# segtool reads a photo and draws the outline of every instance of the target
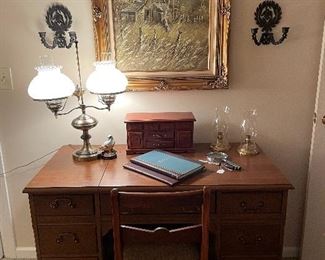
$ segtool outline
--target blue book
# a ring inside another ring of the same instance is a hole
[[[146,153],[135,157],[130,160],[132,163],[140,165],[147,168],[158,172],[179,180],[184,178],[192,174],[203,171],[204,167],[203,163],[189,159],[183,156],[174,154],[169,152],[158,150],[153,150]]]
[[[131,162],[126,163],[128,164],[123,165],[123,167],[130,170],[144,175],[160,181],[172,186],[178,183],[181,180],[178,180],[165,174],[160,173],[139,165]]]

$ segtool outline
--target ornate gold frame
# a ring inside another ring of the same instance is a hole
[[[228,88],[228,46],[230,19],[231,0],[210,0],[212,3],[212,14],[209,31],[210,31],[210,41],[214,47],[209,54],[210,61],[209,62],[210,71],[196,75],[194,71],[187,71],[176,75],[168,72],[162,72],[158,75],[150,75],[150,73],[138,72],[126,73],[129,81],[128,88],[129,91],[185,90],[198,89],[204,90],[219,89],[223,89]],[[111,13],[110,7],[113,0],[92,0],[92,5],[94,32],[96,49],[96,60],[100,60],[102,53],[112,52],[111,49],[114,45],[113,22],[110,15]]]

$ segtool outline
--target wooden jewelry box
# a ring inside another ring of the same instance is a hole
[[[193,143],[194,120],[195,122],[196,120],[192,112],[165,112],[161,113],[128,113],[125,119],[127,134],[127,146],[126,153],[128,154],[143,153],[155,149],[159,149],[177,153],[184,152],[194,152]]]

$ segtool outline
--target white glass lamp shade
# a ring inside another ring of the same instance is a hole
[[[121,93],[125,91],[128,83],[126,76],[119,70],[115,66],[115,62],[111,61],[103,61],[95,63],[95,70],[89,76],[86,83],[87,88],[91,93],[99,95],[112,95]]]
[[[28,88],[28,92],[29,96],[35,100],[41,101],[57,99],[66,98],[70,96],[74,93],[76,87],[70,78],[69,78],[61,72],[61,66],[41,66],[35,68],[38,72],[37,76],[34,77],[30,83]]]

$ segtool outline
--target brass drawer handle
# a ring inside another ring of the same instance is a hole
[[[242,235],[238,237],[238,239],[242,245],[246,246],[251,245],[257,245],[261,242],[263,241],[263,237],[261,235],[257,235],[256,234],[254,243],[253,241],[250,242],[252,243],[250,243],[248,238],[243,235]]]
[[[261,235],[257,235],[255,240],[256,244],[263,241],[263,237]]]
[[[54,200],[49,203],[50,208],[55,209],[57,209],[59,207],[60,203],[65,204],[69,207],[73,209],[74,208],[76,207],[75,203],[73,203],[73,201],[69,198],[59,198]]]
[[[243,245],[248,245],[249,243],[246,238],[242,235],[243,236],[239,236],[238,239],[241,243]]]
[[[247,202],[246,201],[242,201],[240,204],[240,206],[243,210],[245,212],[255,212],[259,211],[263,209],[265,205],[263,201],[259,201],[256,205],[255,207],[251,208],[250,209],[247,205]]]
[[[71,237],[73,241],[75,244],[79,244],[80,242],[80,241],[76,234],[72,232],[62,232],[64,233],[60,233],[58,237],[56,239],[56,243],[59,244],[63,244],[64,240],[64,237]]]

